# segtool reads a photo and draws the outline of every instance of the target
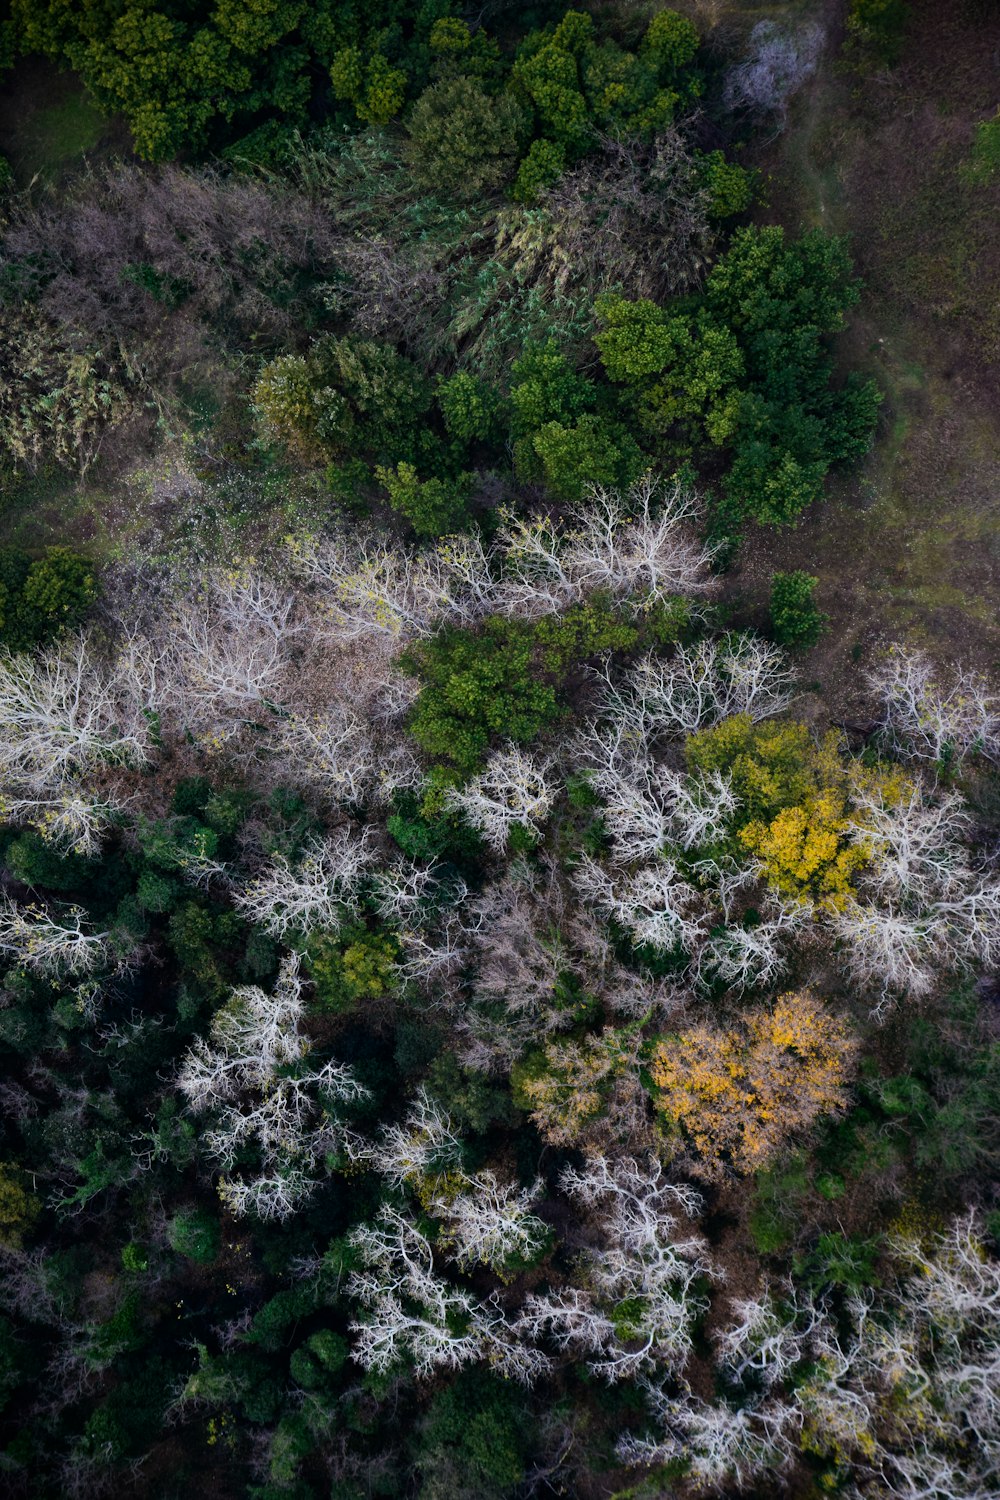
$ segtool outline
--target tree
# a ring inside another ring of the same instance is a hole
[[[42,557],[33,560],[26,554],[10,548],[0,550],[0,641],[12,651],[21,651],[45,644],[64,632],[78,629],[97,599],[98,588],[92,564],[83,556],[65,547],[49,547]]]
[[[630,738],[640,743],[657,735],[688,736],[701,729],[744,715],[754,722],[779,714],[791,701],[791,677],[782,652],[750,633],[733,633],[718,639],[705,639],[692,646],[680,646],[671,658],[664,659],[651,653],[632,666],[620,682],[610,683],[601,705],[609,718],[620,721]]]
[[[202,1136],[203,1148],[226,1175],[231,1172],[247,1147],[255,1149],[262,1167],[255,1175],[222,1176],[220,1195],[234,1213],[284,1219],[296,1210],[315,1186],[320,1161],[336,1148],[343,1136],[331,1107],[366,1097],[368,1092],[347,1067],[331,1059],[318,1067],[308,1061],[309,1042],[301,1027],[305,1010],[297,955],[284,959],[272,995],[255,986],[238,987],[213,1019],[209,1041],[199,1037],[186,1054],[176,1082],[193,1113],[210,1112],[213,1124]]]
[[[528,1383],[547,1367],[546,1357],[518,1343],[508,1331],[496,1296],[481,1302],[467,1289],[449,1284],[438,1274],[430,1240],[409,1220],[389,1205],[383,1205],[373,1223],[358,1225],[349,1238],[363,1268],[352,1272],[347,1284],[348,1293],[360,1303],[364,1313],[348,1325],[355,1336],[353,1356],[365,1369],[383,1373],[408,1363],[419,1378],[487,1359],[501,1372]]]
[[[295,866],[285,857],[278,855],[271,869],[235,896],[236,906],[273,936],[284,937],[291,933],[306,934],[316,927],[336,931],[349,913],[356,910],[358,884],[375,857],[367,828],[355,839],[348,830],[341,829],[324,841],[310,840]]]
[[[870,679],[881,709],[880,729],[891,751],[900,757],[926,761],[942,770],[978,754],[993,760],[1000,756],[1000,699],[991,692],[987,681],[973,672],[953,672],[950,685],[940,686],[935,666],[924,652],[896,645]]]
[[[537,837],[550,812],[554,801],[554,789],[546,778],[548,767],[544,762],[539,764],[515,746],[491,754],[484,769],[462,787],[449,789],[446,796],[446,805],[461,813],[468,823],[483,835],[490,846],[500,852],[507,848],[512,832],[518,829],[528,830]]]
[[[620,1439],[616,1449],[623,1462],[646,1466],[680,1461],[684,1464],[687,1478],[699,1492],[717,1493],[729,1483],[741,1488],[765,1474],[778,1475],[791,1463],[794,1451],[792,1439],[797,1414],[790,1406],[772,1403],[745,1406],[737,1409],[721,1401],[710,1404],[690,1395],[677,1398],[668,1396],[662,1389],[650,1383],[645,1387],[649,1404],[666,1435],[658,1438],[638,1438],[628,1435]]]
[[[609,1028],[600,1034],[586,1036],[580,1041],[562,1039],[546,1043],[534,1056],[530,1055],[513,1070],[512,1081],[515,1103],[529,1110],[536,1126],[544,1138],[552,1145],[571,1145],[577,1143],[606,1110],[611,1089],[617,1075],[627,1067],[629,1059],[628,1039]]]
[[[701,1203],[694,1191],[665,1182],[661,1164],[627,1157],[613,1163],[598,1154],[583,1169],[565,1168],[559,1186],[586,1210],[594,1211],[600,1225],[601,1243],[582,1258],[586,1287],[527,1297],[517,1325],[522,1336],[551,1340],[560,1352],[591,1356],[588,1368],[612,1383],[650,1371],[681,1371],[690,1353],[693,1322],[708,1306],[697,1285],[712,1269],[701,1237],[675,1238],[679,1211],[690,1217]]]
[[[109,660],[102,660],[92,636],[78,635],[33,656],[0,653],[0,766],[10,785],[23,787],[39,796],[62,790],[78,775],[103,764],[137,766],[149,761],[154,747],[152,720],[157,704],[155,693],[157,654],[145,641],[135,638],[122,642]]]
[[[474,481],[472,473],[462,473],[453,479],[434,477],[421,481],[413,464],[401,462],[393,468],[376,466],[376,477],[387,490],[391,507],[405,517],[419,538],[433,538],[465,529],[469,523],[468,505]]]
[[[0,900],[0,950],[12,955],[16,963],[44,973],[82,975],[110,965],[118,955],[114,931],[93,932],[86,929],[87,914],[80,908],[70,906],[60,918],[37,905],[20,907],[4,894]]]
[[[428,1200],[429,1211],[444,1222],[442,1243],[460,1266],[467,1269],[477,1265],[487,1266],[502,1276],[505,1271],[517,1270],[536,1261],[547,1247],[550,1235],[546,1224],[529,1210],[541,1194],[541,1182],[536,1182],[530,1189],[520,1189],[513,1183],[501,1181],[492,1169],[484,1169],[464,1178],[457,1192],[446,1177],[440,1187]]]
[[[271,580],[255,573],[215,573],[204,579],[200,593],[177,599],[168,617],[166,699],[184,726],[213,746],[224,742],[248,723],[270,713],[282,697],[291,648],[301,628],[293,618],[295,598]]]
[[[653,1101],[697,1155],[697,1170],[709,1177],[720,1177],[728,1168],[744,1174],[772,1160],[791,1135],[808,1127],[819,1116],[844,1109],[855,1044],[845,1024],[826,1013],[814,997],[801,993],[782,996],[771,1009],[751,1015],[741,1032],[720,1032],[701,1026],[656,1044],[649,1071],[658,1091]]]
[[[420,96],[404,123],[411,142],[411,162],[418,182],[435,191],[470,200],[503,187],[513,175],[529,126],[527,110],[516,98],[506,92],[492,97],[477,78],[458,76],[433,85]]]
[[[700,892],[686,879],[675,861],[667,858],[640,867],[613,880],[601,866],[585,854],[577,867],[573,880],[579,897],[595,911],[619,924],[638,945],[646,945],[666,953],[677,951],[693,954],[699,949],[707,933],[707,905]]]

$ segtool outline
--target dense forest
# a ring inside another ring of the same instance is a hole
[[[990,0],[716,0],[462,5],[456,0],[10,0],[0,13],[0,582],[0,1489],[10,1497],[262,1500],[697,1500],[998,1500],[1000,1493],[1000,589],[1000,114],[988,58],[1000,55],[1000,18]]]

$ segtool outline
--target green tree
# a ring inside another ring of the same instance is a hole
[[[529,116],[526,107],[510,94],[491,96],[478,79],[460,76],[433,85],[420,96],[405,122],[411,145],[410,159],[417,182],[437,192],[468,200],[499,189],[511,179],[529,129]]]
[[[382,466],[375,468],[376,477],[387,491],[391,507],[404,516],[419,537],[433,538],[461,530],[469,524],[468,505],[474,480],[472,473],[462,473],[452,480],[435,477],[421,481],[414,466],[401,461],[394,469]]]
[[[199,1264],[208,1264],[217,1259],[221,1248],[221,1232],[218,1219],[206,1209],[195,1206],[177,1211],[170,1222],[167,1233],[169,1245],[175,1252]]]

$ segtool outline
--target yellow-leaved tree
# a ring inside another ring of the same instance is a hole
[[[649,1070],[655,1087],[654,1102],[667,1123],[695,1155],[698,1169],[707,1177],[720,1177],[730,1170],[743,1174],[766,1167],[790,1137],[806,1128],[821,1115],[839,1112],[845,1105],[856,1045],[845,1022],[826,1011],[820,1001],[807,992],[783,994],[772,1007],[750,1015],[740,1028],[724,1032],[703,1025],[656,1043]]]

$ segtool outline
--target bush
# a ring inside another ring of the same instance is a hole
[[[467,199],[495,191],[511,179],[531,125],[527,109],[508,93],[493,98],[478,79],[460,76],[435,84],[420,96],[405,123],[411,144],[410,158],[415,178],[420,184],[436,192]]]
[[[969,174],[973,179],[989,180],[1000,174],[1000,109],[994,117],[977,125]]]
[[[818,642],[828,618],[816,606],[813,595],[819,580],[803,571],[794,571],[789,573],[777,572],[773,575],[770,602],[770,620],[774,639],[781,644],[792,648],[803,649],[811,647]]]
[[[221,1230],[217,1218],[205,1208],[192,1207],[176,1213],[168,1227],[167,1236],[170,1247],[177,1253],[199,1264],[209,1264],[218,1257],[221,1247]]]
[[[536,201],[539,193],[556,182],[564,170],[566,163],[566,152],[564,146],[557,142],[542,138],[533,142],[519,167],[512,192],[514,199],[522,204],[531,205]]]

